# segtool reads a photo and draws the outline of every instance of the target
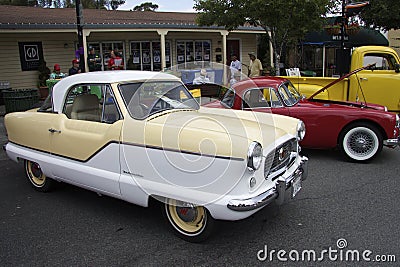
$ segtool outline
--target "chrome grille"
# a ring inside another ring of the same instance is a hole
[[[297,155],[297,148],[298,144],[296,139],[292,139],[279,146],[273,151],[266,156],[264,164],[264,176],[267,180],[269,178],[273,179],[287,170],[288,166],[293,162]]]

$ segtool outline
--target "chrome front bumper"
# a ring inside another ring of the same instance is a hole
[[[230,200],[227,206],[230,209],[236,211],[248,211],[260,208],[265,206],[276,200],[277,204],[282,204],[285,199],[285,192],[291,187],[292,183],[296,178],[300,177],[301,181],[303,181],[307,178],[308,174],[308,157],[303,156],[300,163],[298,168],[287,178],[279,177],[276,182],[276,186],[261,194],[251,198],[245,199],[238,199]]]
[[[394,147],[400,145],[400,136],[396,139],[388,139],[383,141],[383,143],[385,146],[389,146]]]

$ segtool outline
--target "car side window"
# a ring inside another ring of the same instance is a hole
[[[394,70],[395,66],[396,60],[393,55],[388,54],[370,53],[371,54],[366,54],[364,57],[363,64],[364,66],[375,63],[375,70]]]
[[[113,123],[121,118],[117,105],[110,86],[109,85],[93,84],[85,84],[76,86],[70,89],[67,95],[64,107],[63,112],[69,119],[91,121],[109,123]]]
[[[243,96],[243,105],[242,103],[243,108],[265,108],[269,107],[269,105],[262,92],[263,91],[258,88],[254,88],[256,89],[251,89],[245,92]]]
[[[221,103],[222,103],[228,107],[233,107],[235,97],[235,93],[234,90],[230,89],[228,89],[224,95],[221,101]]]
[[[282,107],[283,106],[279,98],[276,93],[276,91],[272,88],[264,88],[263,90],[263,94],[265,98],[268,102],[270,106],[270,107],[274,108],[278,107]]]
[[[117,104],[114,96],[110,86],[107,86],[105,92],[105,96],[103,102],[102,122],[107,123],[113,123],[116,121],[120,120],[122,117]]]

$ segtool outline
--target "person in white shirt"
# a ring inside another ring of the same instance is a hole
[[[233,74],[233,75],[230,81],[230,86],[234,85],[236,83],[241,80],[241,73],[239,71],[235,71]]]
[[[207,73],[206,69],[201,69],[200,74],[201,75],[193,80],[193,84],[197,85],[201,84],[210,83],[210,81],[208,77],[207,78]]]
[[[241,62],[238,60],[236,55],[233,55],[231,58],[230,68],[232,73],[234,73],[234,70],[241,72],[242,66]],[[232,77],[234,76],[232,75],[231,75]]]

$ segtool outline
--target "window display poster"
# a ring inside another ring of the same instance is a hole
[[[139,64],[140,62],[140,51],[134,51],[133,54],[133,63],[135,64]]]
[[[182,63],[185,62],[185,46],[184,42],[178,42],[177,45],[177,59],[178,63]]]
[[[150,50],[151,52],[150,42],[143,42],[141,43],[142,49],[142,60],[143,64],[151,64],[151,55]]]
[[[189,41],[191,42],[186,42],[186,61],[189,62],[193,61],[194,59],[194,49],[193,44],[194,46],[193,42]]]
[[[145,52],[143,49],[142,56],[143,64],[147,64],[151,63],[150,52],[151,51],[146,50]]]
[[[203,60],[206,61],[210,61],[210,57],[211,45],[209,41],[204,41],[203,44]]]
[[[195,60],[198,61],[202,61],[203,59],[203,47],[202,42],[197,41],[196,43],[195,41]]]
[[[161,44],[158,42],[152,42],[153,61],[155,63],[161,63]]]

